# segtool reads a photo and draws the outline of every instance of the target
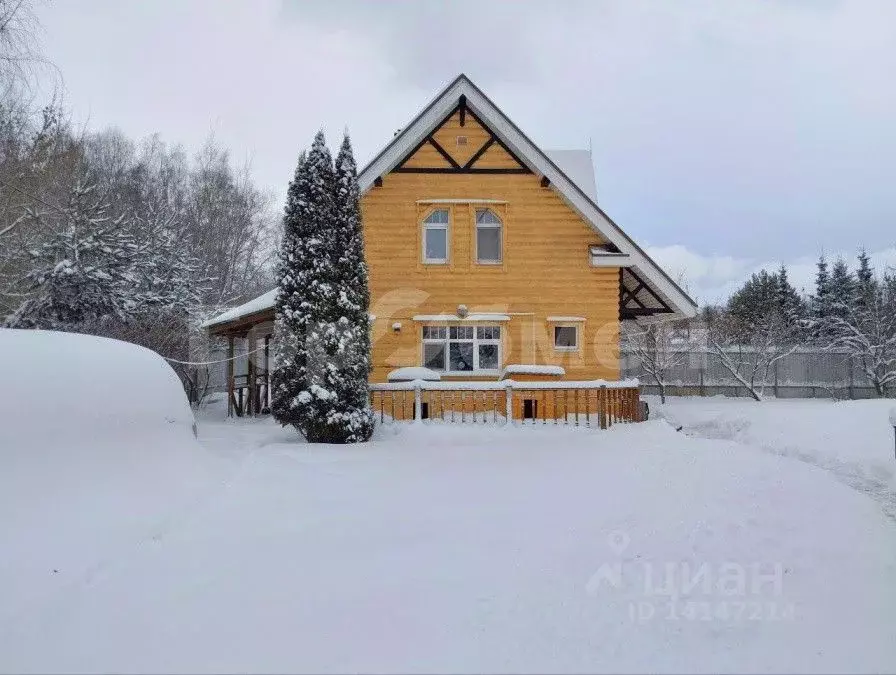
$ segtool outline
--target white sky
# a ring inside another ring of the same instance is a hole
[[[322,126],[333,146],[348,127],[361,165],[458,72],[466,72],[526,133],[545,148],[593,147],[600,203],[611,216],[675,274],[682,268],[692,291],[701,300],[715,300],[761,264],[792,263],[797,284],[810,284],[814,258],[822,251],[852,256],[863,245],[881,261],[896,262],[896,201],[892,184],[896,173],[896,2],[881,0],[755,2],[751,0],[614,1],[514,2],[407,0],[296,2],[217,0],[55,0],[40,9],[45,54],[63,73],[66,99],[77,119],[92,129],[115,125],[134,138],[159,132],[164,140],[196,149],[211,132],[241,160],[250,160],[256,181],[282,199],[299,152]]]

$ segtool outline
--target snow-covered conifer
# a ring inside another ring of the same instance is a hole
[[[31,286],[31,294],[6,321],[6,326],[22,328],[73,329],[84,323],[113,319],[127,322],[140,307],[138,280],[135,270],[139,250],[121,217],[113,221],[105,217],[106,205],[94,196],[92,186],[75,185],[61,216],[58,229],[47,237],[42,244],[31,252],[34,265],[26,277]]]
[[[278,280],[279,286],[276,313],[278,348],[275,365],[272,413],[281,424],[294,426],[311,442],[345,443],[367,440],[372,432],[372,416],[368,409],[366,378],[369,371],[368,295],[360,229],[356,175],[350,153],[340,152],[339,181],[323,135],[319,131],[308,154],[301,159],[288,192]]]

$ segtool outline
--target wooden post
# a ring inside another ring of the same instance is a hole
[[[271,395],[271,383],[270,360],[270,356],[269,352],[271,335],[269,334],[264,337],[264,366],[266,382],[265,387],[265,401],[264,406],[270,408],[272,398]]]
[[[601,429],[607,429],[607,390],[606,385],[601,385],[598,394],[598,406],[599,424]]]
[[[250,331],[245,337],[246,343],[247,365],[247,393],[248,397],[247,406],[247,414],[251,416],[257,412],[256,407],[256,388],[255,365],[253,350],[253,344],[254,340],[249,337],[254,334]]]
[[[227,417],[233,417],[234,397],[234,336],[228,335],[228,349],[227,374],[227,400],[228,404],[227,413]]]

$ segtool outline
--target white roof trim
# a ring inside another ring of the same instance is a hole
[[[633,265],[633,259],[631,255],[623,253],[613,253],[609,252],[603,253],[596,253],[592,252],[590,255],[590,263],[592,267],[628,267]]]
[[[697,304],[665,274],[660,267],[569,178],[533,143],[463,74],[451,83],[362,170],[359,176],[359,187],[363,193],[371,188],[376,178],[388,174],[415,145],[435,128],[456,105],[461,95],[466,97],[468,107],[489,126],[496,135],[523,161],[536,173],[547,178],[564,200],[605,239],[619,248],[620,252],[630,256],[632,264],[653,287],[656,292],[681,316],[690,317],[696,315]]]
[[[464,317],[449,314],[427,315],[414,315],[411,320],[419,322],[465,322],[478,321],[505,322],[510,321],[510,316],[506,314],[494,313],[471,313]]]
[[[471,203],[478,204],[490,204],[503,205],[508,203],[504,200],[490,199],[463,198],[458,199],[423,199],[415,201],[418,204],[467,204]]]

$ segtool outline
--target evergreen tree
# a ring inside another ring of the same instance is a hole
[[[878,290],[878,286],[871,265],[870,258],[863,248],[857,256],[858,262],[858,266],[856,272],[855,297],[855,302],[860,306],[867,306],[873,302],[874,296]]]
[[[281,424],[295,426],[308,441],[342,443],[368,440],[373,426],[367,400],[366,378],[369,371],[368,296],[361,235],[357,185],[353,159],[340,153],[339,182],[322,132],[318,132],[307,156],[301,157],[287,196],[278,280],[279,286],[276,308],[278,347],[275,362],[272,413]]]
[[[370,334],[368,269],[364,255],[364,245],[357,171],[349,137],[346,133],[335,162],[335,186],[334,269],[335,307],[338,315],[336,322],[338,339],[331,349],[341,368],[331,373],[332,390],[337,394],[330,419],[338,422],[339,432],[344,442],[368,441],[373,430],[373,414],[369,406]]]
[[[829,313],[830,278],[827,261],[822,253],[817,263],[817,270],[815,282],[816,287],[815,292],[811,299],[811,316],[816,320],[824,318]]]
[[[856,281],[843,257],[838,257],[831,270],[829,286],[829,312],[831,317],[844,317],[848,308],[854,299]]]
[[[33,294],[5,321],[8,327],[72,330],[83,324],[111,319],[128,322],[141,307],[137,269],[139,251],[131,235],[122,225],[122,217],[111,222],[105,217],[106,205],[93,197],[93,188],[77,184],[72,190],[68,203],[61,214],[61,226],[31,253],[35,265],[26,275]]]
[[[798,327],[805,314],[805,308],[803,302],[797,291],[789,281],[786,266],[782,263],[777,274],[777,307],[781,314],[781,319],[794,328]]]
[[[777,274],[771,274],[764,269],[752,275],[739,290],[734,293],[729,300],[727,309],[731,320],[731,326],[747,335],[752,331],[754,326],[760,323],[773,314],[777,315],[782,301],[782,294]]]

